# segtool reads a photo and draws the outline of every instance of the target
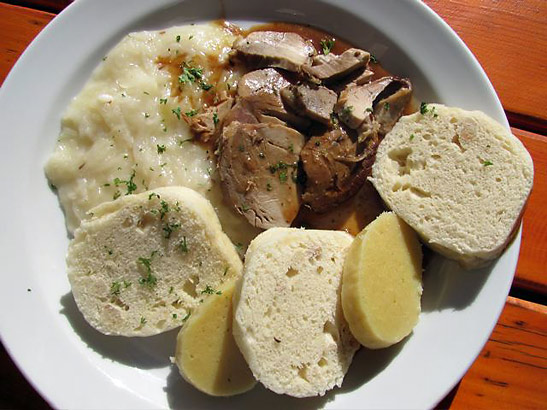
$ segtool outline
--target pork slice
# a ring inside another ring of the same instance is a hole
[[[354,141],[342,128],[327,131],[324,135],[311,137],[302,150],[301,156],[306,177],[306,188],[301,200],[313,210],[320,213],[325,212],[337,206],[355,194],[361,187],[370,173],[370,169],[373,163],[378,142],[376,135],[361,141]]]
[[[235,41],[233,47],[239,57],[243,58],[250,65],[258,68],[263,67],[276,67],[295,72],[299,72],[303,66],[311,64],[311,57],[316,53],[315,49],[311,43],[305,40],[299,35],[295,33],[285,32],[257,31]]]
[[[331,123],[331,114],[333,113],[334,107],[337,101],[337,95],[334,91],[322,86],[314,86],[306,84],[302,84],[297,86],[290,86],[281,90],[281,96],[284,103],[300,114],[327,125]]]
[[[362,49],[350,48],[339,55],[335,55],[331,53],[324,55],[318,55],[314,57],[311,66],[304,66],[304,72],[313,77],[318,79],[323,82],[332,82],[345,76],[358,69],[366,66],[370,59],[370,54]]]
[[[297,179],[299,155],[305,142],[304,136],[294,129],[278,124],[246,124],[234,121],[224,127],[220,145],[219,170],[223,192],[225,197],[239,213],[243,214],[253,226],[265,229],[278,226],[289,227],[300,209],[300,194]]]

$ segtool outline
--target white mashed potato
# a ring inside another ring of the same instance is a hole
[[[79,95],[75,97],[65,112],[57,145],[45,168],[48,179],[57,189],[61,204],[65,212],[68,230],[72,233],[87,216],[89,210],[99,204],[127,194],[137,193],[163,186],[182,185],[196,190],[211,201],[218,214],[224,229],[233,242],[245,245],[259,232],[244,219],[223,202],[213,154],[205,147],[191,140],[193,136],[184,120],[185,114],[201,108],[205,102],[218,92],[228,89],[237,82],[239,74],[223,68],[235,37],[231,31],[217,24],[174,27],[166,30],[132,33],[127,36],[105,57]],[[201,69],[202,78],[178,79],[181,63],[188,68],[191,77],[195,69]]]

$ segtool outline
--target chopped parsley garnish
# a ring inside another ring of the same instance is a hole
[[[171,294],[173,292],[174,288],[172,285],[169,289],[169,294]]]
[[[281,183],[285,183],[287,180],[287,171],[285,170],[280,170],[279,175],[279,179]]]
[[[353,106],[345,106],[339,114],[342,119],[348,119],[354,108]]]
[[[179,243],[179,246],[181,250],[183,253],[187,253],[188,251],[188,247],[187,240],[186,236],[183,236],[183,240]]]
[[[177,107],[176,109],[172,109],[172,113],[176,115],[177,119],[180,120],[181,116],[181,107]]]
[[[151,266],[152,260],[157,251],[153,251],[149,258],[139,257],[137,263],[143,265],[146,271],[147,276],[138,280],[138,283],[141,285],[151,287],[155,286],[157,282],[157,278],[152,274],[152,268]]]
[[[161,104],[162,104],[166,105],[167,103],[167,98],[161,99],[160,97],[159,102]]]
[[[190,40],[195,36],[192,35],[190,35],[188,39]]]
[[[323,53],[324,55],[328,55],[331,51],[335,43],[335,40],[331,38],[332,39],[323,39],[320,41],[320,45]]]
[[[179,146],[181,146],[185,143],[193,140],[191,139],[187,139],[185,140],[180,140],[179,142]]]
[[[201,290],[201,294],[214,294],[221,295],[222,293],[221,291],[217,291],[209,286],[208,284],[205,289],[202,292]]]
[[[234,245],[238,251],[242,251],[243,249],[243,244],[239,242]]]
[[[164,233],[164,237],[167,239],[169,239],[173,231],[179,228],[180,228],[180,224],[176,223],[171,223],[173,224],[166,224],[163,228]]]
[[[164,153],[166,149],[165,145],[157,145],[157,150],[158,154]]]
[[[156,198],[160,199],[160,196],[154,192],[153,191],[150,195],[149,193],[148,199],[150,200],[155,197],[158,197]]]
[[[198,111],[194,109],[186,112],[185,111],[185,115],[188,117],[192,117],[195,116],[198,112]]]
[[[161,206],[161,207],[159,211],[160,213],[160,218],[162,221],[164,217],[169,211],[169,206],[167,202],[163,200],[160,202]]]
[[[390,105],[389,102],[385,102],[384,105],[384,110],[387,110],[385,111],[389,110]]]
[[[373,63],[378,63],[378,59],[376,58],[374,54],[370,53],[370,61]]]
[[[145,317],[141,316],[140,321],[141,326],[147,323],[147,319]]]
[[[178,35],[176,37],[176,42],[180,42],[181,37],[182,36]]]
[[[214,125],[216,126],[217,125],[219,121],[218,116],[219,115],[215,112],[212,117]]]
[[[288,148],[291,153],[294,153],[294,145],[292,142],[289,146],[289,148]]]
[[[241,152],[244,152],[245,150],[243,144],[241,144],[238,146],[238,150]]]
[[[420,105],[420,114],[424,115],[429,112],[429,111],[427,103],[423,102]]]
[[[117,187],[122,184],[126,186],[127,190],[126,195],[132,194],[137,188],[137,186],[133,181],[133,180],[135,176],[135,171],[134,169],[128,180],[122,180],[116,177],[113,182],[116,187]],[[118,195],[113,199],[115,199],[120,196],[119,191],[117,191]]]
[[[172,316],[173,319],[177,319],[178,315],[175,313],[173,313]]]
[[[113,200],[114,200],[118,199],[121,195],[120,191],[119,190],[115,192],[113,196]]]
[[[409,140],[412,141],[415,137],[415,135],[413,134],[411,134]]]
[[[185,63],[182,67],[182,73],[178,78],[179,83],[181,84],[185,84],[189,82],[194,82],[197,80],[201,79],[203,75],[203,71],[201,68],[195,67],[190,66],[186,64]]]
[[[270,182],[269,181],[266,185],[267,192],[268,191],[272,191],[272,186]]]
[[[190,310],[182,320],[182,322],[186,322],[189,318],[191,314],[191,312]]]
[[[210,90],[213,86],[212,84],[209,84],[202,81],[200,84],[200,87],[205,91],[206,91]]]
[[[241,210],[244,212],[248,211],[249,209],[248,205],[244,203],[241,206]]]
[[[115,282],[112,282],[110,290],[111,295],[116,296],[120,294],[121,288],[121,282],[117,281],[113,281]]]
[[[483,161],[483,166],[489,166],[493,165],[493,162],[489,161],[490,160],[487,160]]]
[[[149,114],[145,112],[144,115],[145,118],[149,118],[151,116]]]

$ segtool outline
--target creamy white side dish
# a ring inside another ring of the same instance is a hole
[[[196,190],[212,202],[225,231],[234,243],[247,244],[259,231],[224,203],[218,181],[213,152],[208,148],[195,142],[185,120],[200,110],[202,106],[216,94],[236,84],[240,74],[233,68],[225,69],[223,65],[227,60],[235,36],[229,29],[218,24],[172,27],[166,30],[131,33],[108,53],[82,90],[73,100],[64,114],[60,134],[56,148],[45,167],[48,179],[57,189],[61,204],[65,212],[68,230],[72,233],[88,215],[88,211],[95,206],[127,194],[137,193],[163,186],[181,185]],[[174,65],[186,67],[179,73],[174,73]]]

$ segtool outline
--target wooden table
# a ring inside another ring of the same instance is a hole
[[[516,136],[520,138],[532,155],[535,166],[534,188],[525,213],[521,252],[511,292],[498,323],[481,353],[457,387],[439,404],[439,408],[501,409],[505,408],[534,409],[547,408],[547,308],[544,301],[547,294],[547,276],[544,269],[547,264],[547,207],[543,203],[547,198],[547,67],[547,0],[427,0],[426,3],[448,22],[474,53],[486,71],[500,97]],[[70,1],[64,0],[0,1],[0,78],[1,82],[29,43]],[[0,408],[49,408],[48,404],[37,394],[20,373],[2,348],[0,355]]]

